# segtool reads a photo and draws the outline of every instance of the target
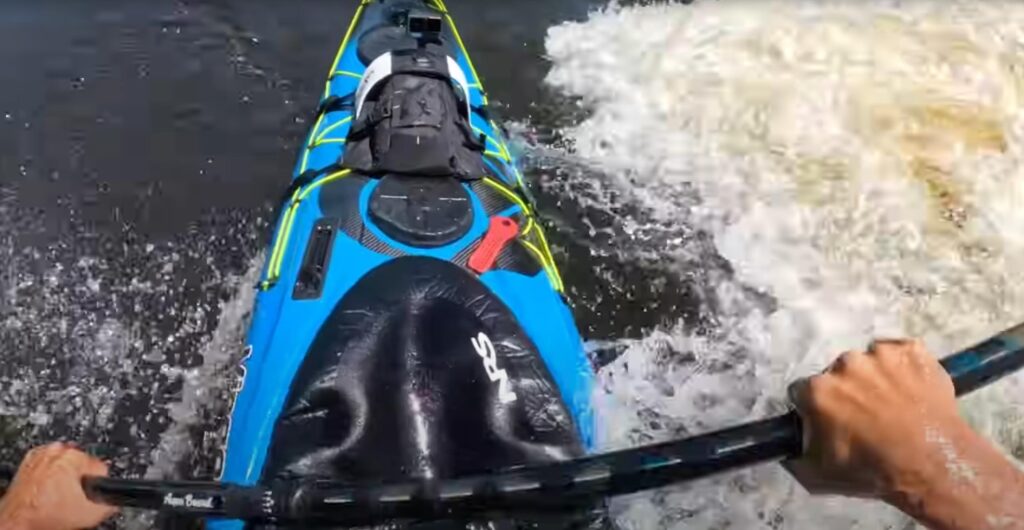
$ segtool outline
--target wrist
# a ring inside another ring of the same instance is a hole
[[[919,433],[912,439],[905,440],[905,451],[899,453],[888,468],[892,472],[886,478],[884,500],[904,511],[919,498],[930,498],[938,491],[942,491],[953,486],[949,465],[951,458],[955,459],[961,448],[977,446],[973,431],[959,416],[952,416],[941,421],[931,421],[914,429]]]
[[[904,470],[892,483],[893,487],[883,500],[931,528],[956,530],[989,528],[992,516],[1020,516],[1024,514],[1018,503],[1022,485],[1020,472],[1009,463],[1001,452],[960,418],[956,417],[925,430],[925,442],[912,462],[905,463]]]
[[[0,530],[34,530],[32,523],[31,525],[32,518],[29,510],[19,508],[0,501]]]

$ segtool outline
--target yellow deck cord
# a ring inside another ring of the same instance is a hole
[[[527,216],[532,216],[532,213],[525,201],[513,191],[489,176],[482,179],[484,183],[488,185],[500,193],[514,203],[522,208]]]
[[[518,184],[521,188],[525,189],[525,183],[522,174],[517,167],[513,164],[512,168]]]
[[[553,275],[553,271],[545,259],[543,253],[534,245],[530,242],[520,238],[519,243],[532,252],[541,264],[549,278],[554,288],[560,292],[561,292],[558,288],[558,283]]]
[[[537,233],[541,243],[542,249],[547,258],[554,279],[556,283],[556,290],[559,292],[564,292],[564,284],[549,245],[544,231],[538,227]]]
[[[338,71],[333,72],[332,77],[337,76],[342,76],[351,77],[357,79],[362,79],[363,75],[359,73],[341,70],[336,70]]]
[[[300,174],[305,173],[308,168],[309,157],[311,153],[311,146],[307,144],[304,150],[299,172]],[[321,114],[315,123],[310,136],[311,139],[315,138],[318,130],[326,115]]]
[[[361,18],[363,12],[366,6],[373,2],[372,0],[362,0],[359,5],[336,55],[329,72],[328,79],[332,78],[334,73],[338,71],[338,67],[349,42]]]
[[[279,226],[267,271],[267,278],[260,286],[265,290],[269,290],[279,279],[281,256],[287,246],[287,239],[290,234],[295,209],[298,203],[298,196],[301,190],[296,190],[291,199]]]
[[[334,143],[339,144],[347,143],[345,139],[325,139],[325,136],[337,128],[352,121],[353,117],[349,116],[329,126],[322,131],[319,130],[325,118],[326,114],[322,113],[318,118],[313,128],[310,136],[311,140],[306,146],[303,155],[302,162],[300,168],[300,174],[305,172],[308,168],[309,158],[312,150],[321,145]]]
[[[319,133],[314,141],[311,145],[313,147],[325,142],[326,135],[338,128],[344,125],[349,123],[353,120],[352,115],[329,126]]]
[[[348,140],[341,138],[337,138],[335,139],[327,139],[319,141],[312,147],[318,147],[327,144],[346,144]]]
[[[477,85],[482,87],[480,77],[470,56],[458,29],[443,0],[434,0],[435,7],[444,15],[461,50],[466,59]],[[481,99],[485,105],[489,102],[486,93],[481,92]]]
[[[518,240],[536,256],[548,275],[556,291],[564,293],[564,283],[542,230],[540,226],[536,226],[537,238],[541,244],[540,248],[522,237]],[[533,218],[533,214],[527,204],[515,192],[493,179],[486,177],[482,181],[497,191],[521,208],[528,220],[527,227],[521,235],[526,237],[535,227],[536,223]]]
[[[329,72],[324,91],[323,100],[331,96],[331,81],[335,75],[355,76],[361,79],[362,75],[355,74],[351,72],[343,71],[339,71],[338,67],[349,42],[362,16],[365,6],[369,5],[374,0],[361,0],[348,29],[337,52]]]
[[[489,142],[495,145],[500,151],[501,147],[499,142],[484,131],[478,127],[472,126],[472,130],[478,135],[483,136],[486,142],[484,143]]]
[[[329,182],[343,178],[351,174],[351,170],[345,169],[332,174],[311,183],[304,188],[297,190],[293,195],[279,227],[268,268],[267,278],[261,285],[265,291],[273,286],[279,279],[284,256],[287,249],[297,208],[314,190]]]
[[[362,74],[337,69],[365,9],[373,0],[361,0],[332,63],[325,87],[323,99],[330,97],[332,78],[339,75],[362,79]],[[319,131],[320,127],[326,115],[321,113],[310,135],[311,140],[305,147],[299,173],[303,173],[307,170],[311,150],[320,145],[331,143],[344,143],[344,141],[325,141],[324,136],[334,128],[350,121],[351,117],[338,123],[334,124],[324,131]]]
[[[484,151],[484,155],[493,157],[505,162],[511,164],[512,160],[511,154],[503,140],[496,139],[480,129],[474,126],[473,131],[477,134],[485,136],[485,142],[490,142],[497,147],[498,151],[488,150]],[[499,129],[493,121],[490,121],[489,124],[494,131],[498,131]]]
[[[490,178],[483,181],[521,208],[529,221],[519,241],[539,260],[557,292],[564,292],[564,284],[543,231],[534,220],[529,206],[512,190]],[[352,170],[343,170],[312,183],[294,194],[282,220],[275,242],[268,268],[268,276],[261,286],[267,290],[278,281],[297,209],[303,200],[317,188],[329,182],[349,175]],[[324,99],[330,96],[331,79],[338,75],[362,79],[363,75],[353,72],[338,70],[339,64],[365,9],[374,0],[362,0],[359,5],[332,64],[328,80],[325,85]],[[324,130],[319,130],[326,115],[321,114],[313,127],[312,138],[304,151],[300,174],[307,170],[311,150],[321,145],[332,143],[344,144],[346,139],[326,139],[326,135],[337,128],[352,121],[351,116],[331,125]],[[471,86],[480,90],[484,105],[489,104],[478,73],[454,21],[443,0],[433,0],[436,8],[444,15],[466,60],[475,81]],[[484,154],[510,164],[512,159],[509,149],[503,140],[495,139],[475,126],[473,131],[484,135],[486,141],[497,147],[498,151],[486,150]],[[535,227],[540,248],[525,238]],[[524,186],[522,173],[513,165],[512,169],[520,187]],[[489,124],[493,130],[499,130],[492,119]]]
[[[511,155],[503,139],[502,142],[498,143],[499,147],[501,150],[504,156],[507,160],[511,161]],[[496,131],[500,129],[498,127],[492,120],[490,123],[491,128]]]
[[[502,143],[487,134],[483,130],[476,127],[472,127],[473,131],[479,135],[485,136],[485,146],[487,141],[488,142],[492,143],[499,151],[487,150],[483,152],[484,155],[499,159],[501,161],[508,163],[512,162],[511,158],[507,153]]]

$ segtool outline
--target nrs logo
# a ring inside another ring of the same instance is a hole
[[[516,401],[517,397],[511,388],[511,384],[507,373],[504,369],[500,369],[497,364],[497,357],[495,348],[491,340],[486,334],[481,332],[476,338],[471,339],[472,344],[476,352],[483,360],[485,370],[489,378],[492,383],[498,383],[499,397],[503,404],[508,404]]]

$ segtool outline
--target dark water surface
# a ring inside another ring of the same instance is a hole
[[[0,155],[0,462],[15,462],[28,446],[58,438],[73,439],[114,462],[117,473],[139,476],[152,469],[151,455],[170,425],[183,420],[165,407],[179,401],[221,325],[225,304],[249,288],[259,255],[269,240],[272,210],[288,180],[300,140],[306,133],[331,60],[355,5],[354,0],[236,1],[97,0],[88,2],[7,0],[0,11]],[[637,335],[685,309],[694,295],[683,282],[590,242],[593,223],[615,226],[615,219],[580,220],[595,213],[575,201],[566,179],[580,178],[581,171],[544,155],[528,157],[541,192],[541,202],[555,228],[554,242],[565,271],[587,337],[605,340]],[[605,2],[585,0],[453,1],[450,6],[503,117],[534,130],[526,136],[546,138],[573,113],[542,87],[548,65],[543,58],[543,38],[549,26],[581,17]],[[193,449],[173,463],[178,475],[205,477],[216,473],[225,412],[214,393],[204,397],[215,403],[188,420]],[[236,336],[217,346],[236,352],[242,337]],[[233,324],[244,329],[244,314]]]

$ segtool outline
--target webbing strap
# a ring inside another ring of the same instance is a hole
[[[355,100],[355,92],[344,96],[340,96],[332,95],[322,100],[319,105],[316,112],[318,116],[328,113],[343,110],[351,110],[354,108]]]
[[[317,170],[307,170],[293,179],[282,195],[280,200],[280,204],[284,204],[291,200],[296,192],[300,189],[303,188],[321,176],[327,174],[342,170],[343,168],[338,164],[333,164]]]
[[[482,118],[489,123],[493,120],[493,114],[488,104],[485,104],[477,106],[472,106],[471,109]]]

